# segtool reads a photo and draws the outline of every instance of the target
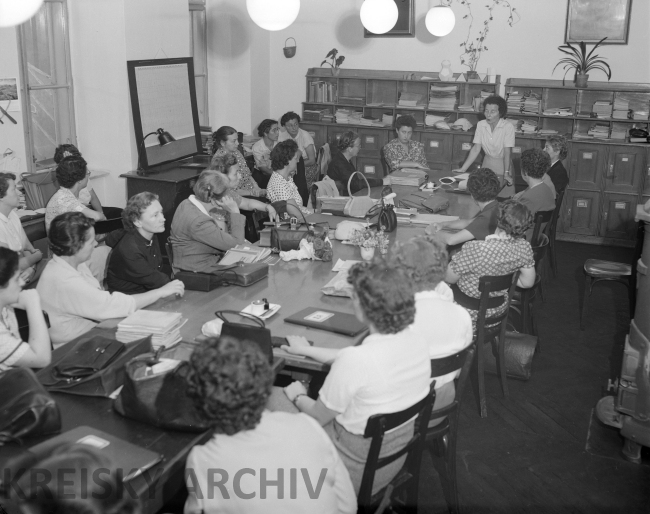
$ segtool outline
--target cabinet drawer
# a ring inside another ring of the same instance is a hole
[[[424,146],[424,151],[428,162],[445,163],[449,162],[451,156],[452,136],[451,134],[438,133],[422,133],[420,141]]]
[[[350,128],[335,127],[329,126],[327,133],[327,138],[330,145],[335,147],[340,136],[344,133],[353,130]]]
[[[621,194],[605,193],[604,196],[602,217],[600,225],[600,235],[603,237],[622,239],[634,240],[636,235],[636,225],[634,219],[636,211],[637,199],[637,195],[625,195]]]
[[[361,172],[369,178],[376,178],[380,179],[384,177],[384,172],[380,157],[373,157],[357,156],[356,161],[356,169]]]
[[[388,135],[387,130],[377,129],[371,129],[363,128],[358,130],[358,133],[361,139],[361,152],[366,152],[375,156],[379,156],[380,149],[387,143]]]
[[[458,168],[462,166],[466,159],[473,145],[474,134],[453,134],[451,164],[453,168]],[[479,162],[482,160],[480,154],[475,162]]]
[[[563,208],[562,223],[563,232],[568,233],[587,235],[596,235],[598,227],[598,218],[600,203],[600,193],[596,191],[581,191],[567,190]]]
[[[571,156],[569,172],[570,178],[570,185],[576,188],[596,190],[600,189],[601,176],[604,170],[606,162],[606,148],[594,144],[576,143],[572,143],[571,148]]]
[[[646,150],[642,148],[630,146],[610,146],[609,149],[607,167],[605,171],[605,190],[610,191],[636,193],[639,189],[643,180],[646,162],[645,156]]]
[[[316,150],[320,148],[323,144],[328,143],[327,132],[327,126],[323,125],[318,125],[306,123],[301,123],[301,128],[310,134],[310,135],[314,141],[314,143]]]

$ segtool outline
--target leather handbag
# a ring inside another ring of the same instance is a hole
[[[195,407],[194,402],[187,395],[187,376],[189,368],[188,360],[197,345],[191,343],[181,342],[170,348],[160,347],[157,352],[139,355],[126,363],[124,385],[119,395],[113,404],[113,408],[122,416],[164,429],[193,432],[201,432],[210,428],[210,424]],[[181,361],[176,367],[165,372],[151,373],[152,367],[160,363],[162,358]]]
[[[530,379],[532,374],[532,364],[538,341],[537,336],[521,333],[507,331],[505,337],[505,345],[504,349],[505,357],[506,375],[511,378],[526,381]],[[485,371],[493,374],[497,374],[497,357],[494,352],[494,347],[493,350],[484,352],[484,361]]]
[[[59,409],[53,398],[48,394],[40,383],[31,369],[16,367],[0,373],[0,446],[10,441],[15,441],[25,437],[51,434],[59,432],[61,428],[61,419]]]
[[[273,362],[272,343],[272,338],[270,330],[266,327],[264,321],[256,316],[243,312],[227,310],[214,312],[216,316],[223,321],[221,331],[221,335],[231,336],[241,341],[248,341],[258,346],[264,355],[266,355],[270,362]],[[236,316],[245,321],[244,323],[239,322],[235,322],[227,318]]]
[[[271,229],[271,248],[280,251],[298,250],[301,240],[311,233],[313,235],[320,235],[329,230],[329,224],[326,222],[309,224],[303,214],[302,217],[304,221],[300,224],[294,224],[293,228],[288,228],[284,225],[278,228],[277,226]]]
[[[173,278],[180,280],[184,283],[186,289],[208,292],[218,287],[230,285],[236,285],[245,287],[257,282],[268,276],[268,264],[261,262],[256,263],[228,265],[216,270],[212,273],[206,273],[180,270],[174,273]]]
[[[68,343],[72,346],[64,356],[38,372],[37,377],[47,390],[64,393],[87,396],[109,397],[124,381],[124,365],[135,356],[152,351],[151,336],[126,344],[102,336],[82,335],[74,342]]]
[[[449,202],[444,196],[430,195],[431,196],[421,193],[414,193],[399,200],[400,205],[407,208],[416,208],[419,212],[426,213],[436,213],[448,208]]]
[[[397,217],[392,204],[386,204],[382,195],[381,202],[369,210],[367,215],[370,217],[378,216],[377,223],[377,228],[386,232],[393,232],[397,227]]]
[[[347,186],[349,198],[344,208],[344,216],[364,218],[370,209],[375,206],[375,202],[370,198],[370,186],[366,178],[362,173],[356,171],[350,175]],[[359,174],[365,182],[368,188],[368,194],[365,196],[353,196],[351,189],[351,183],[355,174]]]

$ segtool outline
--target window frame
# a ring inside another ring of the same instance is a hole
[[[70,49],[69,13],[67,0],[45,0],[40,9],[49,8],[48,4],[60,4],[62,17],[58,18],[52,17],[48,20],[48,49],[50,56],[50,62],[56,71],[50,75],[57,77],[57,83],[46,85],[30,85],[29,78],[28,60],[25,30],[29,21],[19,26],[17,32],[21,86],[23,115],[26,153],[26,164],[28,172],[43,171],[54,167],[53,156],[37,161],[35,156],[34,123],[32,116],[32,91],[37,91],[63,89],[67,90],[67,113],[69,132],[64,135],[60,133],[62,128],[60,115],[55,116],[56,144],[70,143],[77,146],[76,124],[74,94]],[[63,55],[56,55],[55,50],[54,37],[57,32],[62,33],[63,43]],[[55,23],[60,23],[59,30],[54,30]],[[60,81],[63,76],[63,82]]]
[[[201,101],[204,107],[205,119],[199,121],[201,126],[210,126],[209,121],[209,96],[208,89],[209,85],[208,76],[207,39],[207,19],[206,4],[205,0],[189,0],[189,20],[190,56],[194,60],[195,64],[194,68],[195,72],[194,76],[195,82],[200,78],[203,83],[202,93],[200,101],[197,93],[197,102]],[[202,20],[203,24],[203,37],[201,41],[203,48],[203,67],[204,73],[196,73],[199,68],[196,64],[195,49],[194,26],[194,12],[203,12]],[[199,113],[202,110],[198,109]]]

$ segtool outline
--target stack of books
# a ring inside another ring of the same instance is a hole
[[[650,113],[649,111],[637,110],[633,110],[631,119],[634,119],[645,120],[649,119]]]
[[[328,103],[332,103],[336,101],[336,95],[337,87],[336,83],[332,83],[323,81],[313,81],[309,83],[309,102]]]
[[[523,95],[516,91],[514,91],[507,94],[507,112],[515,113],[519,113],[522,109]]]
[[[613,107],[612,118],[617,119],[628,119],[630,114],[629,107],[629,102],[617,97],[614,101]]]
[[[400,169],[389,174],[390,181],[391,185],[415,186],[418,187],[424,183],[427,175],[424,171],[415,169]]]
[[[538,124],[537,121],[528,119],[527,120],[523,120],[523,122],[520,128],[521,132],[525,134],[531,134],[536,132]]]
[[[593,123],[588,131],[588,135],[600,139],[607,139],[609,134],[609,125],[605,124]]]
[[[524,99],[522,106],[522,112],[530,114],[539,114],[540,110],[541,100],[539,96],[535,93],[530,92]]]
[[[593,105],[592,112],[595,114],[597,118],[610,118],[612,114],[612,103],[605,101],[596,101]]]
[[[119,342],[128,343],[152,335],[152,346],[163,346],[167,347],[181,341],[180,329],[187,320],[182,317],[181,313],[159,311],[143,310],[140,309],[120,322],[117,327],[116,338]]]
[[[399,106],[408,107],[414,107],[423,108],[423,105],[419,105],[419,103],[422,99],[423,95],[422,94],[402,92],[399,99],[398,104]]]
[[[272,252],[267,248],[261,248],[257,246],[253,246],[240,244],[227,251],[223,257],[218,263],[222,265],[230,265],[238,263],[248,264],[262,261],[268,257]]]
[[[429,105],[429,109],[441,111],[451,111],[455,109],[457,99],[458,87],[456,86],[437,86],[432,84],[430,88]]]

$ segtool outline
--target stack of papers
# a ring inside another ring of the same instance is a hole
[[[470,104],[463,104],[458,106],[457,110],[466,112],[470,111],[473,112],[474,110],[473,104],[469,103]]]
[[[429,104],[429,109],[443,111],[450,111],[454,110],[456,103],[456,99],[458,90],[458,86],[437,86],[432,84],[430,89]]]
[[[505,118],[504,121],[511,124],[515,130],[516,131],[521,131],[520,127],[523,125],[523,121],[518,119],[509,118]]]
[[[523,95],[516,91],[512,91],[507,96],[507,111],[510,112],[517,112],[515,113],[521,112],[522,109]]]
[[[398,105],[408,107],[423,107],[418,105],[421,100],[423,96],[422,94],[402,92],[399,99]]]
[[[589,130],[587,134],[593,137],[603,139],[607,139],[609,132],[609,125],[605,124],[600,124],[596,123],[592,125]]]
[[[617,119],[626,119],[630,118],[629,101],[616,97],[614,101],[613,107],[612,118]]]
[[[610,118],[612,114],[612,106],[611,102],[603,101],[596,101],[593,105],[592,112],[595,113],[598,118]]]
[[[572,113],[572,108],[570,107],[560,107],[558,108],[549,108],[545,110],[544,110],[542,114],[552,116],[570,116],[574,113]]]
[[[533,120],[522,120],[523,122],[520,128],[521,132],[526,133],[535,133],[537,130],[537,125],[538,125],[537,121]]]
[[[539,95],[531,92],[528,96],[525,97],[522,106],[522,112],[526,113],[535,114],[540,114],[540,107],[541,101]]]
[[[430,114],[427,114],[425,118],[425,125],[428,126],[434,126],[436,122],[442,121],[446,121],[446,118],[442,116],[438,116]]]
[[[167,347],[181,341],[180,329],[187,320],[182,318],[180,313],[144,310],[139,310],[120,322],[117,327],[116,339],[121,342],[126,343],[131,342],[152,335],[152,346],[163,346]]]
[[[425,181],[426,174],[424,171],[415,169],[400,169],[389,174],[391,185],[396,185],[413,186],[420,187]]]
[[[557,130],[549,129],[541,129],[537,131],[539,135],[553,135],[558,133],[558,131]]]
[[[222,265],[230,265],[238,263],[250,264],[251,263],[259,262],[265,259],[271,254],[271,250],[267,248],[261,248],[258,246],[252,246],[240,244],[227,251],[223,257],[218,263]]]
[[[346,109],[337,109],[336,114],[335,112],[336,123],[341,124],[360,124],[360,120],[363,114],[362,112],[353,111]]]
[[[649,111],[634,110],[633,112],[632,110],[632,119],[638,119],[645,120],[649,119],[650,113]]]

